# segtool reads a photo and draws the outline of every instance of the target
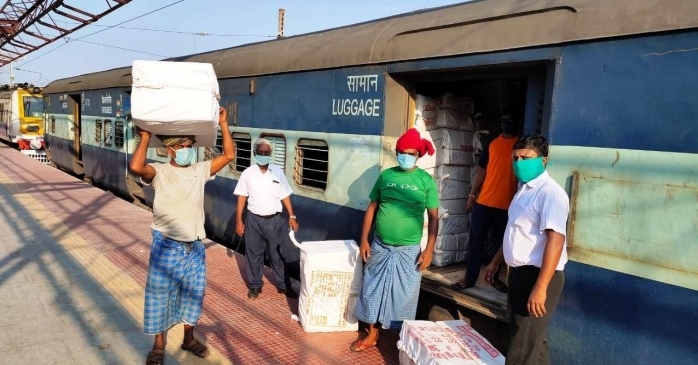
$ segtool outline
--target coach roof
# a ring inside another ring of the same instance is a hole
[[[211,52],[167,59],[173,61],[203,62],[213,64],[218,78],[230,78],[373,64],[489,52],[559,44],[570,42],[698,28],[698,1],[674,0],[481,0],[444,7],[424,10],[333,29],[264,42],[249,44]],[[49,84],[44,93],[56,93],[131,85],[130,66],[111,70],[57,80]]]

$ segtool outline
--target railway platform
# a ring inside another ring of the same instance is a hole
[[[0,364],[143,364],[153,339],[142,332],[144,290],[149,254],[151,213],[63,172],[25,156],[9,147],[0,144],[0,294],[3,307],[0,316]],[[379,347],[360,353],[352,353],[348,348],[359,333],[307,333],[290,316],[297,313],[297,299],[289,299],[273,290],[264,291],[257,300],[249,300],[242,276],[245,263],[243,256],[213,241],[205,241],[207,260],[208,278],[203,317],[197,325],[197,336],[212,349],[209,358],[201,359],[179,349],[183,336],[181,325],[169,331],[165,364],[398,364],[397,333],[388,331],[383,332]],[[266,279],[272,274],[265,267],[265,288],[274,288]]]

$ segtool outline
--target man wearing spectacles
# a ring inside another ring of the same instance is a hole
[[[284,233],[287,227],[281,214],[283,204],[290,217],[288,224],[293,231],[298,231],[298,226],[291,202],[290,197],[293,192],[282,169],[271,162],[273,149],[270,141],[264,138],[260,138],[254,144],[254,155],[256,163],[243,171],[233,193],[238,196],[236,212],[236,232],[241,238],[244,234],[245,242],[246,271],[248,290],[248,298],[257,299],[262,290],[263,283],[262,279],[265,250],[268,252],[277,288],[277,292],[291,298],[297,297],[285,276],[285,260],[283,254]],[[243,212],[246,203],[248,212],[243,222]]]

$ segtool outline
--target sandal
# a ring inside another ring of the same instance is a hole
[[[210,353],[209,349],[198,341],[196,338],[186,345],[184,344],[181,345],[181,349],[192,353],[196,356],[200,358],[206,358]]]
[[[353,352],[361,352],[376,346],[377,342],[373,342],[372,344],[368,344],[360,340],[356,340],[351,344],[350,349]]]
[[[465,280],[461,280],[449,286],[454,290],[461,291],[467,289]]]
[[[164,350],[153,350],[148,353],[146,361],[146,365],[163,365],[164,363]]]

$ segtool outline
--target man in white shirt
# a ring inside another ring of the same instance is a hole
[[[540,135],[527,135],[515,142],[512,156],[514,173],[519,181],[519,189],[512,201],[508,211],[509,217],[502,246],[485,271],[485,280],[491,284],[498,266],[504,259],[510,268],[508,299],[510,309],[510,343],[506,355],[506,365],[528,365],[551,364],[546,338],[546,332],[564,286],[563,270],[567,261],[566,242],[566,227],[569,210],[569,199],[564,189],[549,176],[546,170],[549,147],[547,139]]]
[[[266,139],[260,138],[255,143],[253,148],[256,164],[244,170],[233,193],[238,196],[236,214],[236,233],[245,239],[246,272],[248,289],[248,298],[256,299],[261,292],[263,283],[262,279],[265,249],[268,251],[278,293],[283,294],[290,298],[294,298],[298,295],[288,286],[285,273],[285,260],[283,256],[283,245],[285,232],[287,227],[281,214],[283,205],[290,216],[289,225],[295,232],[299,228],[293,210],[290,197],[293,191],[280,167],[270,163],[272,152],[271,143]],[[243,212],[246,202],[248,213],[243,223]]]
[[[152,241],[145,291],[144,320],[144,332],[155,337],[153,347],[146,359],[146,365],[163,365],[167,330],[179,323],[184,323],[184,340],[181,348],[201,358],[207,357],[210,351],[193,336],[194,327],[202,314],[202,306],[206,285],[205,249],[201,240],[206,236],[204,226],[204,185],[214,178],[215,174],[231,162],[235,157],[234,143],[229,132],[226,109],[220,107],[219,122],[223,137],[223,153],[210,161],[196,162],[193,145],[195,141],[193,136],[159,136],[170,158],[169,162],[146,164],[146,154],[151,134],[139,129],[140,140],[129,165],[130,171],[139,176],[144,184],[153,186],[155,193],[153,205]]]

